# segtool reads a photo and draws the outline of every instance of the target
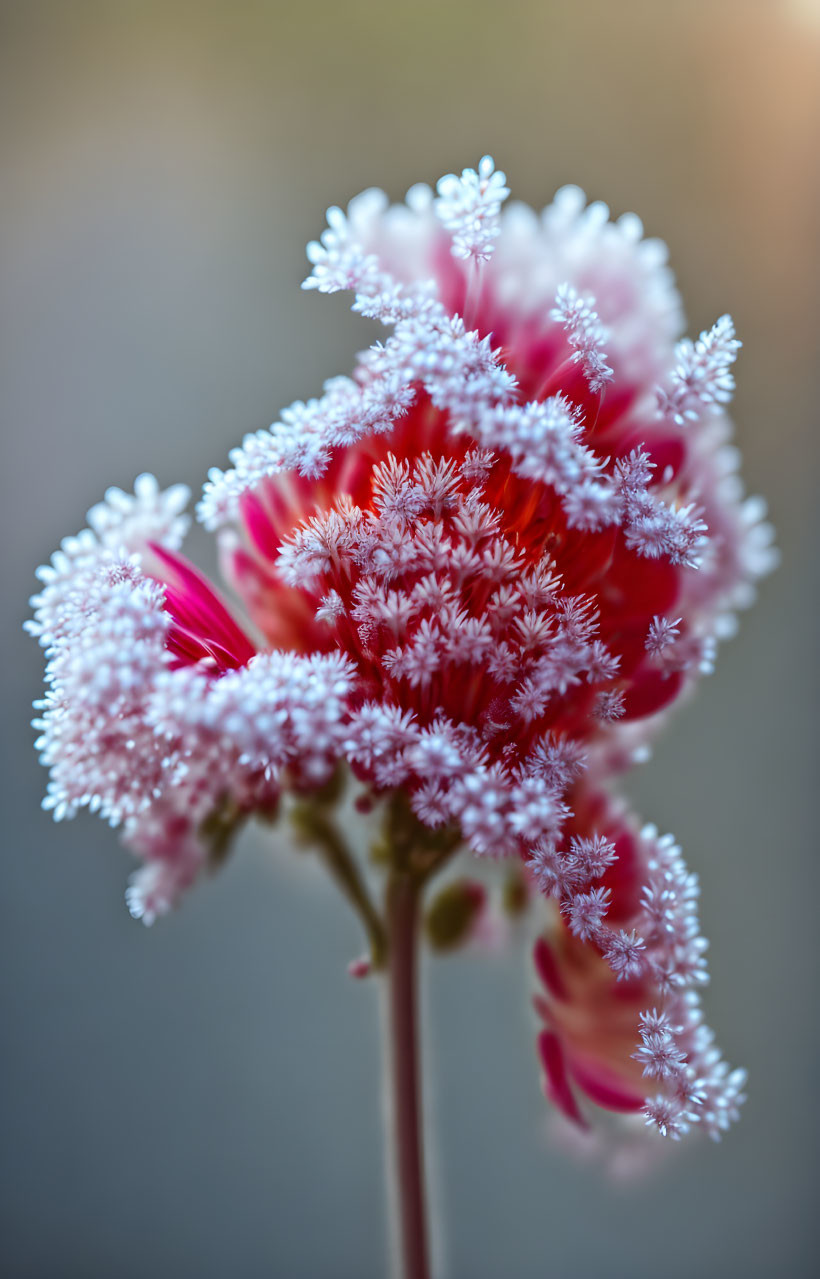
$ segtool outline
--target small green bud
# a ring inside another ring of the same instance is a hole
[[[440,952],[453,949],[468,939],[476,920],[485,904],[486,894],[482,885],[473,880],[459,879],[448,884],[434,897],[427,910],[424,924],[427,937],[432,947]]]
[[[517,916],[523,913],[528,906],[529,896],[524,878],[518,871],[510,871],[503,881],[502,894],[502,906],[505,913],[511,916]]]

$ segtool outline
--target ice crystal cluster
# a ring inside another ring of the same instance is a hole
[[[698,993],[707,975],[696,910],[698,886],[672,839],[637,826],[604,785],[643,754],[665,711],[706,671],[773,556],[761,501],[743,497],[726,411],[739,343],[728,315],[693,342],[683,338],[681,306],[661,242],[645,238],[633,214],[611,221],[606,207],[564,187],[540,216],[521,204],[504,208],[506,179],[486,156],[476,169],[413,188],[398,207],[375,189],[328,213],[328,229],[308,249],[311,290],[353,292],[354,310],[387,326],[385,338],[360,354],[352,376],[331,378],[318,398],[294,404],[231,453],[229,470],[211,470],[199,508],[200,520],[218,533],[225,577],[243,606],[243,622],[181,553],[187,493],[140,476],[133,496],[113,488],[43,570],[31,629],[48,651],[47,694],[40,706],[40,749],[51,776],[46,804],[59,820],[86,806],[120,828],[125,842],[143,861],[128,890],[129,909],[148,923],[175,903],[207,862],[215,824],[228,814],[271,813],[283,788],[305,793],[323,786],[343,761],[376,797],[402,790],[422,824],[453,828],[480,857],[519,859],[529,882],[553,902],[555,923],[535,948],[545,1089],[566,1115],[584,1124],[578,1093],[608,1109],[639,1112],[673,1138],[695,1125],[717,1135],[738,1112],[743,1075],[726,1067],[702,1018]]]

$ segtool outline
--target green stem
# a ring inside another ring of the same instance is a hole
[[[383,922],[370,897],[364,880],[349,849],[333,821],[321,807],[304,804],[294,810],[293,819],[301,836],[315,844],[318,852],[336,882],[361,920],[368,938],[372,969],[384,968],[387,958],[387,940]]]

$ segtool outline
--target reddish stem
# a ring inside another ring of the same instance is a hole
[[[387,1023],[389,1058],[390,1148],[388,1152],[393,1180],[395,1273],[397,1279],[430,1279],[425,1202],[418,1035],[417,984],[417,956],[419,885],[409,874],[395,872],[388,881],[386,906],[389,952],[387,980]]]

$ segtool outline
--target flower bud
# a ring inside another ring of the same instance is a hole
[[[443,951],[454,949],[468,939],[485,905],[487,895],[482,885],[475,881],[464,878],[448,883],[435,897],[428,908],[425,919],[425,933],[434,950]]]

